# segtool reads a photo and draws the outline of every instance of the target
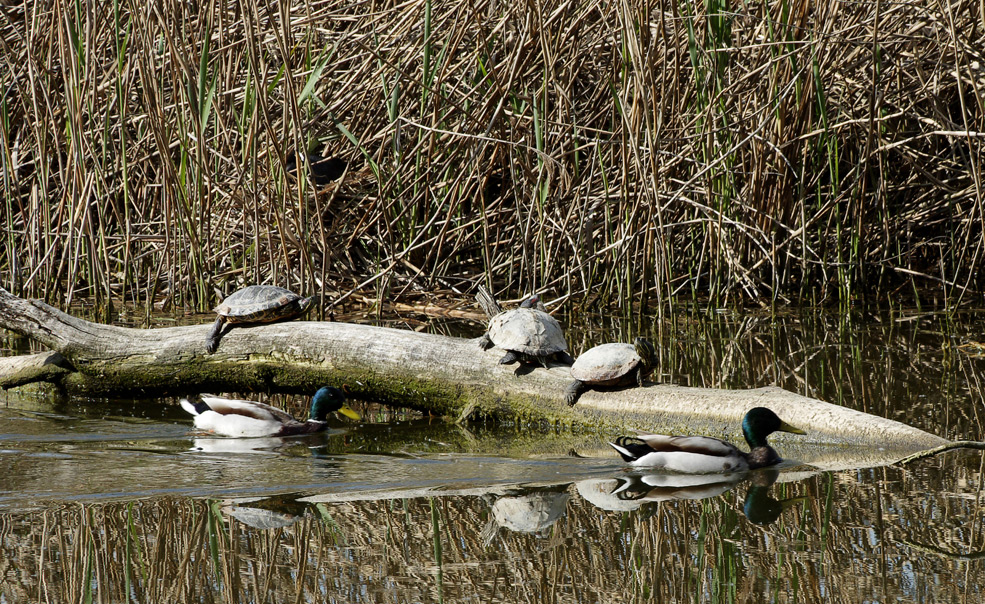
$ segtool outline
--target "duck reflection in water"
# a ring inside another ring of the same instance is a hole
[[[769,495],[770,488],[780,475],[776,469],[766,469],[751,473],[749,480],[750,484],[743,505],[743,512],[747,519],[754,524],[766,526],[777,520],[783,511],[797,504],[805,503],[808,499],[805,495],[778,500],[773,498]]]
[[[632,511],[648,503],[676,500],[699,500],[713,497],[729,491],[745,479],[745,474],[737,473],[721,475],[691,475],[660,473],[652,474],[627,474],[614,478],[584,480],[576,483],[576,488],[582,497],[597,507],[611,511]]]
[[[324,432],[298,437],[261,437],[241,438],[219,437],[196,437],[192,439],[191,451],[216,454],[253,454],[272,455],[309,456],[318,457],[316,450],[320,447],[324,447],[328,435]]]
[[[208,437],[197,437],[192,439],[191,451],[206,453],[258,454],[273,455],[278,453],[278,449],[284,446],[286,439],[273,437],[265,438],[238,438]]]
[[[795,504],[805,502],[807,497],[796,497],[778,500],[769,495],[770,488],[780,474],[776,469],[769,469],[743,473],[716,475],[639,474],[628,474],[614,478],[585,480],[576,483],[576,488],[581,497],[599,508],[610,511],[634,511],[650,503],[678,500],[698,500],[711,498],[725,493],[748,480],[749,485],[743,505],[743,512],[749,521],[758,525],[767,525],[777,520],[784,510]]]

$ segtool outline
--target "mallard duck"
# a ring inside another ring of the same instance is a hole
[[[323,387],[317,391],[312,399],[308,420],[304,422],[298,421],[290,414],[274,407],[254,401],[231,399],[201,394],[195,402],[185,399],[180,400],[181,407],[194,416],[194,424],[199,429],[230,437],[245,437],[290,436],[314,433],[327,429],[326,417],[329,413],[337,411],[353,419],[359,420],[360,416],[345,404],[345,394],[335,387]]]
[[[618,437],[614,443],[609,443],[622,457],[625,461],[635,466],[655,467],[685,473],[724,473],[744,471],[773,465],[781,461],[776,451],[767,444],[767,436],[777,431],[801,434],[806,433],[784,422],[772,411],[763,407],[756,407],[747,412],[742,421],[743,434],[751,450],[746,454],[730,443],[714,438],[698,436],[674,436],[651,434],[641,434],[636,437]]]

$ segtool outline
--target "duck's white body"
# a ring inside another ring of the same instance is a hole
[[[699,436],[673,436],[653,434],[641,434],[637,438],[651,450],[641,455],[639,449],[632,451],[620,444],[610,443],[624,458],[635,458],[628,462],[631,466],[663,469],[675,472],[698,474],[717,474],[748,471],[749,467],[746,454],[729,443],[715,438]]]
[[[181,399],[180,404],[187,412],[194,416],[194,425],[199,429],[230,437],[263,437],[289,433],[308,433],[323,430],[327,423],[314,421],[300,422],[286,412],[266,404],[248,400],[230,399],[208,395],[200,395],[202,403],[197,405],[186,399]]]

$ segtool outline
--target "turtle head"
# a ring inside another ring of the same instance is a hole
[[[520,308],[536,309],[547,313],[547,309],[539,294],[533,293],[520,304]]]
[[[299,311],[298,315],[301,316],[305,314],[315,306],[316,302],[316,296],[312,296],[298,300],[298,305]]]
[[[540,302],[539,295],[535,293],[526,298],[520,305],[520,308],[536,308]]]
[[[764,407],[756,407],[747,412],[743,419],[742,425],[743,433],[747,442],[751,448],[766,446],[766,439],[770,434],[779,431],[805,435],[804,431],[789,424],[780,419],[773,411]]]
[[[634,347],[637,354],[640,358],[645,372],[648,373],[653,370],[656,364],[656,358],[654,346],[646,338],[640,337],[636,337],[633,342]]]
[[[346,405],[346,398],[344,393],[340,389],[333,387],[322,387],[316,393],[312,399],[309,415],[309,419],[322,422],[325,421],[329,413],[338,412],[352,419],[358,420],[362,418],[354,411]]]

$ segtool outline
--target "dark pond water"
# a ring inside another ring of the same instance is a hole
[[[0,602],[639,602],[985,602],[985,497],[981,451],[957,451],[915,463],[822,471],[791,463],[774,472],[699,481],[664,475],[631,473],[597,444],[575,435],[485,425],[462,427],[364,403],[364,422],[340,421],[326,434],[304,439],[220,439],[197,436],[175,400],[91,401],[0,395]],[[984,323],[975,316],[753,316],[730,313],[683,313],[663,322],[649,321],[643,331],[659,343],[661,381],[736,389],[773,384],[814,397],[906,422],[948,438],[982,440],[984,358],[977,342]],[[573,349],[636,335],[632,321],[593,319],[571,329]],[[423,325],[436,332],[473,335],[474,325],[446,322]],[[275,401],[302,413],[303,400],[274,397]]]

